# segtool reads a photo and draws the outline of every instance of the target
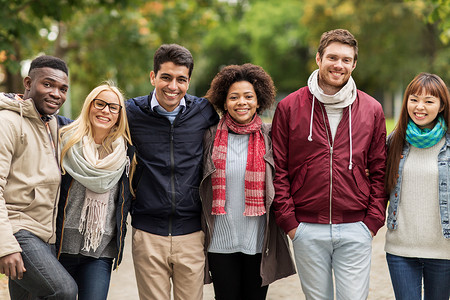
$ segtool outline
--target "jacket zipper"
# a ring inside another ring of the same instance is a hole
[[[123,227],[124,221],[124,216],[123,212],[125,203],[124,190],[124,185],[123,181],[121,182],[122,188],[122,192],[120,196],[121,197],[122,197],[121,216],[120,233],[119,246],[118,253],[116,259],[116,268],[118,271],[119,264],[119,260],[122,250]]]
[[[171,213],[169,216],[169,236],[172,235],[173,225],[173,216],[175,213],[175,204],[176,200],[175,185],[175,172],[174,151],[174,128],[173,123],[171,123],[170,132],[170,150],[171,172],[171,194],[172,192],[171,201]]]
[[[45,130],[47,133],[50,144],[50,147],[52,147],[52,150],[53,156],[56,162],[58,171],[61,177],[60,163],[59,165],[58,155],[59,135],[57,134],[56,136],[56,144],[55,142],[52,135],[49,122],[51,121],[46,122],[40,118],[40,119],[44,126]],[[53,232],[56,232],[55,220],[55,216],[57,212],[57,208],[59,200],[58,197],[60,190],[60,186],[58,186],[56,197],[54,204],[52,218],[52,224]],[[49,242],[52,237],[53,237],[55,233],[53,233],[50,237],[47,242]],[[58,133],[59,126],[57,121],[56,119],[57,125],[57,132]],[[37,110],[35,111],[39,114]]]
[[[66,209],[68,202],[69,197],[72,186],[74,180],[72,179],[68,190],[67,195],[65,199],[65,202],[63,210],[63,217],[62,224],[60,241],[59,248],[57,254],[57,259],[59,260],[62,248],[63,240],[65,226],[66,214]]]
[[[332,171],[333,163],[333,151],[334,141],[330,141],[330,136],[329,134],[325,116],[322,105],[319,104],[319,105],[321,109],[323,119],[327,136],[327,139],[330,150],[330,181],[329,200],[330,205],[329,216],[329,224],[332,224],[332,198],[333,178],[333,169]]]
[[[263,241],[265,238],[267,242],[267,245],[262,244],[264,249],[265,246],[265,250],[263,249],[263,252],[264,250],[266,256],[270,255],[269,254],[270,229],[269,225],[270,211],[273,201],[273,198],[271,204],[269,205],[265,200],[266,212],[266,216],[264,237]],[[269,166],[269,168],[273,168],[272,170],[272,174],[275,174],[274,167],[275,166],[271,165],[265,157],[265,154],[263,158],[264,159],[266,166],[266,174],[267,172],[267,166]],[[265,186],[266,197],[267,200],[267,189]],[[266,139],[264,143],[267,143]],[[267,236],[265,236],[266,234],[267,232]]]
[[[122,199],[121,214],[120,235],[119,244],[118,254],[116,260],[116,269],[118,269],[119,265],[119,260],[122,250],[123,233],[124,217],[124,212],[123,214],[125,202],[124,189],[124,183],[122,179],[121,181],[122,191],[121,195]],[[129,177],[129,171],[131,163],[129,158],[127,155],[127,161],[126,170],[125,172],[128,179]]]
[[[207,228],[208,232],[209,232],[210,240],[212,239],[212,234],[211,227],[208,216],[208,212],[205,209],[203,204],[202,206],[202,211],[204,215]],[[217,170],[215,169],[213,169],[205,175],[202,179],[199,186],[200,187],[202,186],[205,179],[209,177],[209,176]],[[200,192],[199,194],[200,198],[203,203],[204,201],[204,199],[202,199],[202,196]]]

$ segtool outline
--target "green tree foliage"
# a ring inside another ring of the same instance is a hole
[[[134,0],[67,0],[63,1],[55,0],[48,0],[44,1],[36,0],[0,0],[0,59],[6,79],[5,81],[6,89],[12,91],[18,91],[22,89],[19,83],[21,82],[19,73],[21,61],[34,56],[38,53],[50,51],[53,55],[64,56],[64,47],[63,41],[60,36],[56,32],[55,43],[49,43],[48,37],[45,33],[54,32],[53,27],[59,28],[58,24],[68,21],[78,12],[88,7],[122,8],[129,4]]]
[[[417,3],[406,3],[402,1],[380,0],[351,0],[349,1],[317,1],[308,4],[305,10],[305,22],[311,30],[311,37],[318,43],[321,33],[332,28],[347,28],[355,35],[359,43],[359,53],[357,67],[354,72],[358,86],[372,93],[378,90],[396,91],[399,87],[403,87],[420,71],[436,72],[441,52],[448,52],[447,48],[443,46],[437,37],[436,26],[418,22],[424,8]],[[318,25],[312,27],[313,22]]]
[[[90,89],[105,79],[113,79],[124,90],[127,97],[146,94],[152,89],[148,77],[154,52],[162,43],[178,43],[190,49],[195,59],[195,67],[189,92],[198,95],[205,94],[214,75],[225,65],[249,62],[260,65],[272,76],[280,97],[305,85],[309,74],[316,68],[315,57],[320,36],[325,31],[336,28],[348,28],[359,40],[359,55],[358,64],[354,74],[358,87],[372,94],[380,92],[394,92],[402,89],[417,73],[424,71],[437,73],[448,83],[450,79],[449,63],[450,52],[444,38],[449,36],[449,0],[283,0],[157,0],[153,1],[137,0],[0,0],[0,86],[3,90],[21,91],[20,62],[42,53],[63,57],[69,64],[71,75],[71,92],[75,113]]]
[[[394,92],[402,88],[418,73],[422,71],[438,73],[448,81],[450,75],[448,69],[449,53],[448,48],[438,38],[439,32],[437,23],[426,24],[419,21],[432,10],[423,1],[405,2],[401,0],[325,0],[303,1],[252,0],[225,3],[220,12],[218,23],[203,40],[203,52],[202,59],[205,70],[197,83],[201,92],[208,88],[210,79],[225,64],[251,62],[263,66],[272,76],[281,95],[291,92],[305,84],[310,72],[316,68],[315,55],[321,34],[329,29],[340,28],[349,29],[359,41],[359,60],[354,74],[359,87],[371,93],[390,91]]]
[[[440,31],[440,38],[444,44],[448,44],[450,41],[450,0],[405,0],[405,2],[412,2],[422,6],[423,20],[431,24],[437,24]]]

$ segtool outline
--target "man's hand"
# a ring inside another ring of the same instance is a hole
[[[26,270],[23,262],[22,257],[20,252],[16,252],[2,257],[0,259],[0,273],[5,274],[5,275],[11,277],[9,278],[13,280],[17,279],[20,280],[23,278],[23,274]]]
[[[288,233],[289,238],[292,240],[294,239],[297,228],[293,228],[295,229],[290,230]]]

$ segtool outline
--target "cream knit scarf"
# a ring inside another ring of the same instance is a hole
[[[319,86],[318,81],[318,74],[319,70],[317,68],[310,76],[308,80],[308,87],[311,93],[321,102],[326,105],[330,105],[334,108],[345,108],[353,103],[357,96],[357,91],[355,82],[351,76],[348,81],[336,94],[332,95],[326,95],[323,91]]]
[[[84,243],[83,250],[88,251],[97,249],[100,244],[104,231],[105,233],[106,214],[108,210],[108,202],[110,194],[110,190],[119,180],[127,163],[125,140],[122,137],[117,139],[112,143],[113,151],[103,158],[99,157],[99,146],[92,140],[85,136],[82,140],[69,149],[63,161],[64,168],[72,177],[86,187],[85,197],[80,220],[79,230],[84,236]]]
[[[318,81],[318,75],[319,71],[317,68],[310,76],[308,80],[308,87],[313,96],[311,115],[310,124],[310,133],[308,139],[311,143],[313,134],[312,130],[313,130],[314,102],[315,98],[316,98],[327,107],[327,106],[335,109],[341,109],[349,107],[349,141],[350,139],[349,148],[350,155],[349,162],[349,169],[352,169],[353,165],[352,158],[352,109],[351,105],[355,100],[357,96],[357,90],[356,85],[352,77],[350,76],[348,81],[337,93],[333,95],[329,95],[325,94],[319,86]]]

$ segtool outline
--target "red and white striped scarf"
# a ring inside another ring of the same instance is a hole
[[[226,113],[219,122],[213,146],[212,157],[216,170],[212,175],[213,198],[212,205],[212,215],[221,215],[226,214],[225,210],[226,192],[226,163],[228,144],[228,130],[238,134],[250,134],[248,146],[247,160],[245,176],[245,205],[244,216],[260,216],[266,213],[264,200],[265,196],[265,162],[263,157],[265,154],[265,145],[263,136],[261,130],[262,121],[259,116],[255,114],[255,116],[251,122],[247,124],[241,124],[237,123]]]

